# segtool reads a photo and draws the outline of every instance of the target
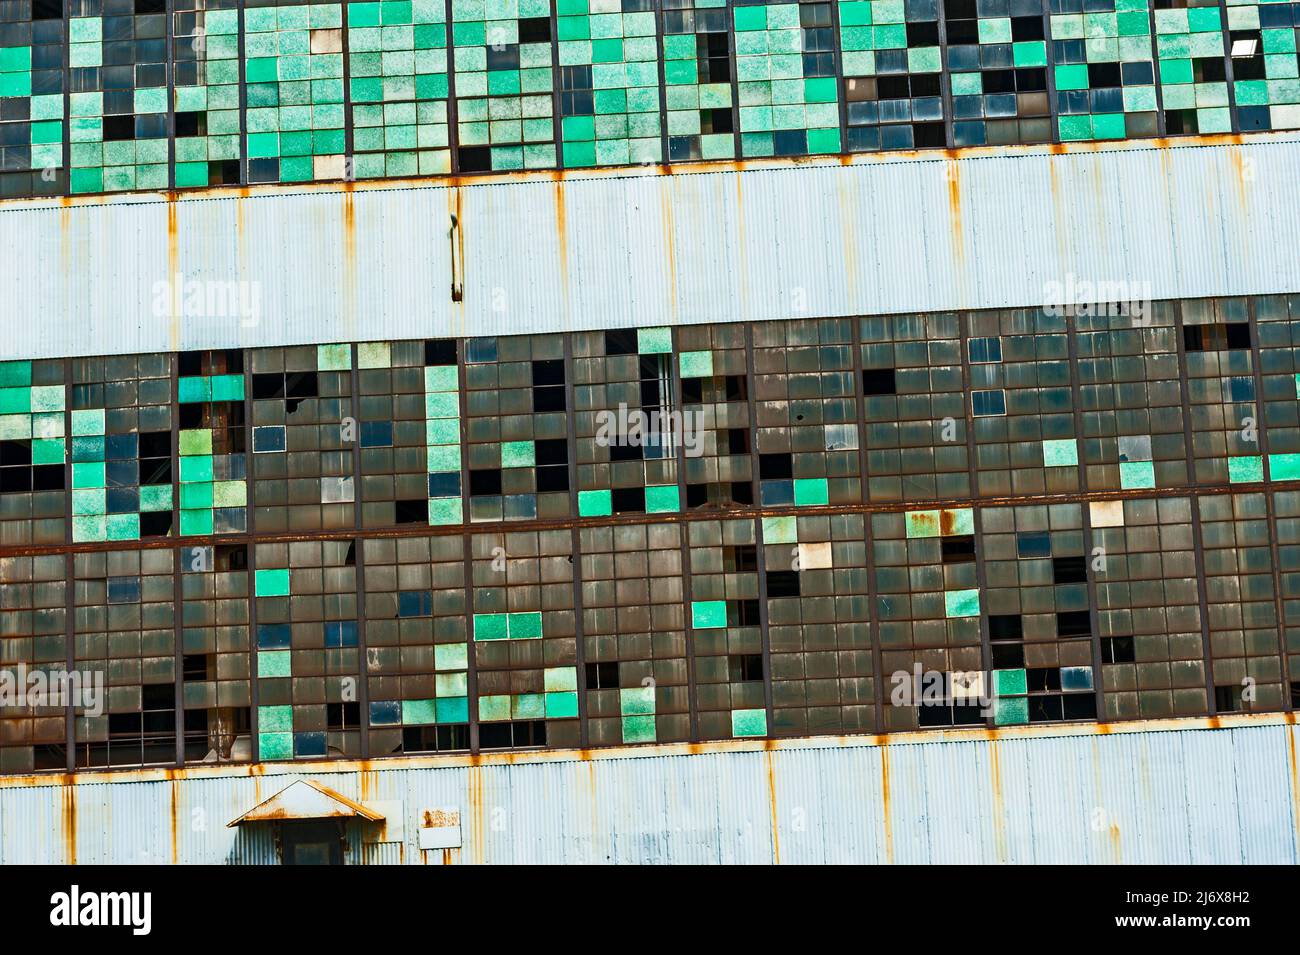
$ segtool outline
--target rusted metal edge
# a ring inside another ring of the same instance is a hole
[[[777,157],[590,168],[481,173],[459,173],[450,175],[367,180],[330,180],[296,184],[270,183],[52,197],[31,197],[0,200],[0,212],[23,210],[224,199],[307,194],[486,186],[514,183],[559,182],[628,178],[643,178],[821,167],[882,165],[913,162],[935,162],[1046,155],[1067,155],[1248,145],[1300,141],[1300,130],[1152,138],[1026,145],[1021,144],[843,154],[833,156]]]
[[[387,757],[376,760],[325,760],[96,771],[0,776],[0,789],[153,782],[190,779],[243,777],[264,778],[403,770],[466,768],[686,756],[723,753],[798,751],[812,749],[879,748],[940,743],[986,742],[991,744],[1002,740],[1083,737],[1296,725],[1296,714],[1279,712],[1100,723],[1076,723],[945,730],[931,729],[881,734],[815,736],[784,739],[726,740],[689,743],[644,744],[593,749],[561,749],[470,755]]]

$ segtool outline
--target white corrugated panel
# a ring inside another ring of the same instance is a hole
[[[378,863],[847,863],[1296,863],[1298,805],[1291,748],[1296,728],[1276,724],[1175,730],[892,742],[785,741],[777,748],[676,755],[633,749],[591,758],[564,755],[476,765],[319,769],[304,773],[270,765],[256,777],[235,766],[223,775],[56,784],[0,786],[0,864],[49,862],[258,864],[276,861],[270,825],[226,826],[228,822],[299,778],[310,778],[353,799],[382,805],[394,823],[386,831],[351,823],[348,860]],[[426,812],[451,809],[460,812],[461,848],[420,851],[419,830]]]
[[[7,254],[0,287],[10,318],[0,357],[41,357],[157,350],[530,333],[581,329],[1040,305],[1048,282],[1132,282],[1160,299],[1300,290],[1300,143],[1294,134],[1268,134],[1233,144],[1123,144],[1064,152],[1041,148],[975,152],[965,156],[855,157],[851,163],[794,163],[692,172],[546,175],[469,182],[268,189],[246,195],[138,196],[82,202],[0,204],[0,240]],[[464,301],[452,302],[451,214],[459,218]],[[222,291],[246,295],[241,306],[220,301]],[[181,287],[180,309],[165,291]]]

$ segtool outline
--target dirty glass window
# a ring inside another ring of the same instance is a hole
[[[571,747],[580,743],[574,575],[580,561],[575,554],[570,530],[474,534],[472,538],[472,594],[471,635],[476,668],[477,693],[470,705],[475,708],[480,748],[493,749],[534,746]]]
[[[682,565],[682,529],[674,524],[636,524],[610,527],[585,527],[580,530],[582,596],[583,686],[590,743],[594,746],[692,740],[689,691],[689,670]]]
[[[75,554],[73,561],[75,578],[74,667],[84,677],[97,673],[106,692],[101,715],[80,711],[74,720],[75,766],[82,768],[175,764],[177,753],[177,714],[176,630],[173,551],[163,549],[115,550]],[[137,578],[138,590],[115,585],[123,578]]]
[[[762,323],[754,326],[754,381],[759,491],[762,505],[803,506],[860,502],[857,382],[854,372],[854,322],[848,319]]]
[[[181,580],[182,606],[182,687],[184,755],[185,762],[246,761],[254,759],[251,734],[252,647],[250,619],[251,577],[246,543],[181,547],[177,557]]]
[[[308,758],[358,757],[361,751],[360,639],[356,541],[345,539],[288,543],[263,543],[254,545],[256,728],[258,758],[263,761]]]
[[[865,524],[862,514],[826,516],[772,517],[762,519],[772,677],[773,735],[794,736],[875,731],[877,724],[875,706],[876,685],[871,638]]]
[[[250,353],[251,385],[253,501],[259,531],[354,527],[354,449],[359,436],[352,405],[352,345],[342,344],[256,350]],[[261,433],[270,436],[266,443],[257,441]]]
[[[498,338],[496,361],[466,364],[467,490],[469,519],[476,522],[561,517],[570,516],[567,386],[568,375],[562,335]]]
[[[678,444],[684,436],[682,406],[676,389],[672,329],[661,327],[574,334],[573,353],[578,512],[581,517],[629,513],[671,513],[681,511],[677,463]]]
[[[873,502],[908,501],[960,498],[971,494],[967,446],[968,428],[965,406],[958,317],[952,313],[869,317],[861,320],[864,417],[868,499]],[[992,357],[992,346],[986,343],[983,349]]]
[[[677,330],[679,351],[676,357],[681,383],[682,438],[686,503],[688,509],[748,504],[754,501],[752,441],[745,325],[730,324],[714,326],[683,326]]]
[[[67,558],[60,554],[35,557],[0,557],[0,588],[3,592],[4,612],[0,614],[0,640],[11,665],[20,663],[30,670],[61,671],[66,668],[69,643],[67,635]],[[69,765],[65,707],[6,708],[0,712],[0,773],[23,773],[44,770],[65,771]]]
[[[760,598],[756,527],[753,520],[692,521],[688,531],[690,588],[688,621],[695,665],[696,705],[700,739],[714,739],[769,735],[767,674],[756,680],[752,666],[732,667],[732,655],[763,656],[763,607]]]
[[[366,682],[370,752],[372,756],[469,749],[469,699],[464,540],[460,535],[364,541],[366,644]]]

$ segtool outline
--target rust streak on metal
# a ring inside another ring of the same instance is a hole
[[[893,864],[893,844],[891,814],[891,805],[889,752],[886,739],[882,744],[880,749],[881,769],[881,803],[884,843],[887,864]]]
[[[343,182],[343,232],[342,255],[342,299],[341,308],[348,339],[354,338],[356,331],[356,281],[357,277],[356,258],[356,230],[354,188],[355,182]]]
[[[177,281],[179,270],[179,249],[176,194],[168,192],[166,210],[167,228],[168,282]],[[170,350],[174,352],[180,351],[181,331],[180,327],[181,317],[177,312],[175,305],[184,289],[173,289],[173,296],[170,311]]]
[[[75,865],[77,860],[77,835],[76,830],[77,820],[76,785],[66,785],[62,790],[62,818],[65,854],[65,864]]]
[[[776,788],[776,774],[771,749],[766,749],[764,755],[770,811],[770,828],[772,844],[772,858],[773,864],[780,865],[780,854],[779,821]]]
[[[954,158],[949,158],[946,163],[947,196],[950,220],[950,235],[952,239],[954,260],[959,267],[964,259],[964,241],[962,217],[961,182],[960,163]]]
[[[1289,776],[1293,821],[1293,834],[1296,844],[1296,854],[1300,859],[1300,768],[1298,764],[1295,740],[1295,733],[1290,727],[1295,725],[1294,712],[1288,714],[1287,728],[1283,729],[1286,736]]]
[[[570,327],[571,310],[569,306],[571,277],[569,273],[568,260],[567,212],[564,191],[563,174],[556,172],[552,179],[552,195],[555,214],[556,244],[558,252],[557,275],[559,280],[563,302],[564,313],[561,317],[565,324],[566,329]]]
[[[992,819],[996,856],[999,863],[1006,863],[1007,857],[1005,809],[1002,790],[999,753],[997,736],[994,731],[989,731],[989,751],[993,805]]]
[[[483,811],[482,768],[475,761],[470,767],[468,775],[468,797],[471,837],[474,847],[474,864],[482,864],[484,860],[484,846],[485,832]]]
[[[173,778],[169,783],[170,831],[171,864],[176,865],[179,859],[178,846],[178,821],[179,781]]]
[[[672,209],[672,197],[669,190],[665,189],[660,193],[661,219],[667,257],[668,289],[668,304],[673,323],[676,324],[678,317],[678,296],[674,238],[674,223]]]

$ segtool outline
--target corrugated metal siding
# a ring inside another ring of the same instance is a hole
[[[336,187],[205,198],[130,197],[69,205],[0,205],[0,242],[8,252],[0,292],[16,320],[0,346],[0,358],[509,333],[1033,305],[1043,303],[1045,282],[1068,280],[1146,282],[1154,299],[1300,291],[1300,143],[1292,133],[1247,138],[1241,145],[1156,146],[1130,143],[1081,152],[1029,149],[950,158],[856,157],[851,164],[800,164],[726,171],[445,182],[339,191]],[[252,283],[260,298],[260,322],[245,328],[237,318],[154,314],[155,286],[179,272],[187,280]],[[451,301],[450,214],[459,215],[464,249],[464,302]]]
[[[348,861],[373,864],[518,863],[1194,863],[1296,863],[1297,855],[1296,727],[1274,723],[1213,730],[1186,729],[1138,732],[839,745],[791,740],[774,750],[716,751],[687,755],[640,755],[634,750],[592,759],[566,758],[491,764],[314,772],[219,776],[108,783],[0,787],[0,864],[51,862],[109,863],[156,862],[255,864],[276,861],[270,826],[225,827],[227,822],[300,777],[312,778],[352,799],[400,804],[400,839],[385,829],[351,826]],[[417,836],[425,810],[459,809],[463,842],[461,849],[420,851]]]

